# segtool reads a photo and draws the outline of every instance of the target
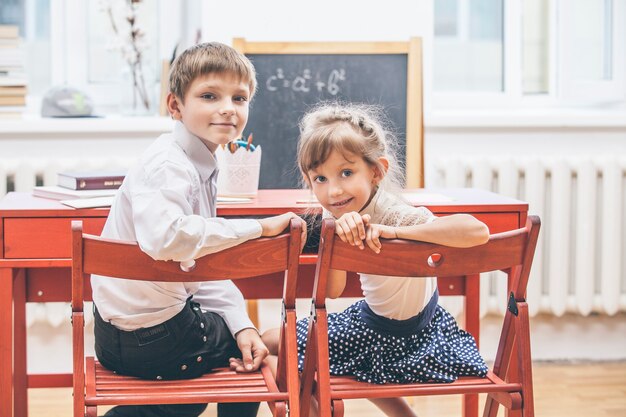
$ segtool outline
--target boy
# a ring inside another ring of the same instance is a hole
[[[144,153],[135,167],[129,171],[117,195],[102,233],[104,237],[137,241],[142,249],[155,259],[181,261],[181,267],[191,266],[196,258],[231,247],[253,238],[278,235],[296,215],[291,213],[259,220],[249,219],[227,220],[216,217],[216,188],[217,168],[214,153],[216,148],[240,137],[248,119],[248,107],[256,87],[255,69],[247,58],[228,46],[217,43],[205,43],[188,48],[174,63],[170,75],[170,92],[167,99],[168,110],[176,121],[173,133],[162,135]],[[242,357],[247,372],[257,370],[268,351],[246,313],[242,295],[231,281],[190,283],[139,282],[93,276],[92,280],[95,320],[95,345],[97,357],[104,366],[117,372],[149,379],[184,379],[196,377],[218,366],[227,366],[230,356]],[[198,416],[206,407],[205,403],[180,405],[120,406],[111,409],[105,416]],[[255,416],[259,404],[219,404],[218,415]]]

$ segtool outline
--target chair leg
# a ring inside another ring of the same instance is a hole
[[[517,309],[517,315],[507,312],[497,356],[494,367],[494,373],[503,379],[511,376],[509,370],[512,353],[517,357],[516,375],[514,379],[519,379],[522,385],[522,410],[506,410],[506,416],[534,417],[534,405],[532,379],[532,365],[530,345],[530,334],[528,308],[527,302],[521,301],[515,302]],[[498,409],[498,403],[489,395],[485,405],[483,417],[496,417]]]
[[[327,313],[325,309],[316,309],[317,321],[315,328],[315,341],[316,339],[315,359],[317,366],[317,384],[316,391],[318,402],[319,417],[332,417],[331,402],[331,389],[329,367],[329,358]]]
[[[528,306],[526,302],[517,302],[519,314],[515,323],[515,327],[517,336],[518,370],[520,379],[522,386],[522,417],[534,417],[534,407],[531,354]]]
[[[478,417],[478,409],[479,399],[477,394],[466,394],[462,396],[463,412],[463,417]]]
[[[281,401],[279,402],[274,403],[273,412],[273,416],[276,417],[285,417],[287,416],[287,412],[286,405],[284,402]]]
[[[332,403],[332,416],[335,417],[343,417],[344,415],[344,404],[343,400],[333,400]]]
[[[285,333],[282,339],[283,353],[281,357],[285,365],[284,385],[285,389],[288,393],[288,400],[289,414],[293,416],[301,416],[299,397],[300,397],[300,377],[298,374],[298,358],[296,334],[296,315],[295,311],[287,311],[283,328]]]
[[[97,407],[95,406],[87,406],[86,409],[85,417],[97,417]]]
[[[317,342],[315,336],[314,321],[311,317],[308,327],[308,340],[304,360],[303,371],[301,375],[300,394],[299,400],[300,406],[300,412],[302,417],[308,417],[311,405],[312,397],[314,393],[314,385],[315,373],[317,366],[315,359],[315,353],[317,349]]]
[[[511,356],[515,340],[515,316],[509,311],[507,311],[504,318],[502,330],[493,369],[494,374],[504,380],[506,378],[511,358]],[[488,395],[486,401],[483,413],[483,417],[496,417],[498,411],[499,405],[492,397]]]
[[[485,406],[483,413],[483,417],[496,417],[498,412],[499,404],[498,402],[493,399],[490,395],[487,395]]]

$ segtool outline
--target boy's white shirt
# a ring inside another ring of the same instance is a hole
[[[419,314],[430,300],[437,288],[437,279],[434,277],[417,279],[393,278],[387,276],[360,274],[360,280],[365,299],[373,312],[380,316],[397,320],[406,320]],[[414,207],[402,201],[394,195],[381,189],[379,189],[366,207],[359,211],[361,215],[370,214],[372,223],[397,227],[428,223],[436,219],[433,213],[425,207]],[[332,217],[329,211],[324,210],[323,217]],[[365,250],[372,250],[365,246]]]
[[[261,235],[262,229],[258,221],[251,219],[238,219],[228,220],[216,217],[216,184],[218,171],[215,157],[199,138],[190,133],[181,122],[176,122],[173,133],[160,136],[142,155],[137,165],[129,171],[117,194],[102,233],[104,237],[138,242],[143,251],[158,260],[187,261],[234,246]],[[144,282],[92,276],[93,300],[102,318],[125,331],[161,324],[181,311],[190,294],[203,310],[216,312],[223,317],[233,336],[243,328],[255,328],[247,315],[244,299],[232,281],[189,283]]]

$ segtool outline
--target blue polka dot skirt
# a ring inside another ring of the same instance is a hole
[[[375,329],[363,317],[363,310],[369,308],[363,299],[340,313],[329,313],[328,318],[328,332],[331,375],[353,375],[360,381],[379,384],[392,383],[437,382],[453,382],[460,376],[474,376],[485,377],[488,369],[478,350],[472,335],[460,329],[451,314],[437,304],[433,304],[432,317],[424,326],[418,326],[415,332],[390,333],[381,328]],[[297,334],[299,367],[302,372],[306,345],[308,322],[309,318],[297,321]]]

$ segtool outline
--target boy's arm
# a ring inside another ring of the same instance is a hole
[[[194,181],[184,167],[168,165],[167,167],[145,174],[148,178],[135,186],[130,192],[133,226],[137,241],[141,248],[153,258],[163,260],[186,261],[235,246],[248,240],[261,236],[262,227],[255,219],[237,219],[229,220],[215,217],[211,218],[196,214],[198,202],[193,203],[198,197],[199,191],[192,186]]]
[[[233,337],[235,337],[237,333],[246,328],[256,329],[247,313],[244,299],[240,291],[232,281],[215,281],[211,282],[203,282],[198,290],[193,296],[194,301],[198,302],[203,310],[217,313],[223,318]]]
[[[248,372],[256,370],[269,352],[247,314],[244,300],[241,294],[232,281],[204,282],[194,296],[194,300],[200,303],[202,310],[215,312],[223,318],[233,337],[236,341],[242,356],[240,372]]]

